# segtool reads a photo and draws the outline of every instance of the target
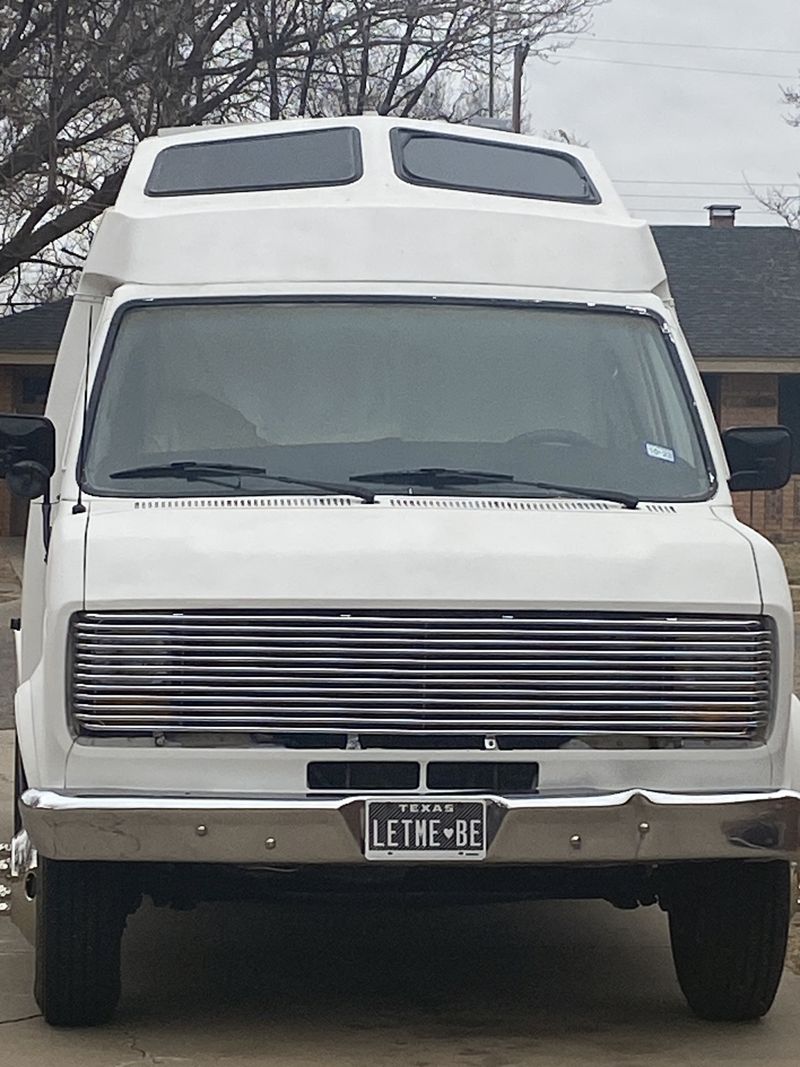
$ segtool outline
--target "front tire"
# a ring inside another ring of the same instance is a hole
[[[721,1021],[743,1021],[761,1018],[772,1005],[782,974],[791,914],[790,864],[779,862],[727,862],[690,864],[666,873],[663,905],[668,913],[673,958],[679,983],[691,1010],[702,1019]]]
[[[138,897],[132,886],[130,869],[126,864],[64,861],[40,858],[37,882],[37,907],[35,997],[45,1021],[54,1026],[72,1027],[98,1025],[110,1020],[119,1001],[121,988],[121,940],[127,916],[137,905]]]

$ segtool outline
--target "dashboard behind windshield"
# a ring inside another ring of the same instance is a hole
[[[308,487],[268,483],[241,474],[202,483],[175,476],[112,478],[121,469],[188,463],[220,463],[260,467],[285,477],[344,484],[363,472],[448,468],[505,472],[518,481],[550,482],[630,494],[639,499],[677,501],[707,498],[711,489],[707,459],[678,363],[654,317],[629,312],[570,307],[454,302],[324,301],[185,301],[129,305],[119,313],[104,354],[91,402],[82,484],[90,492],[118,496],[179,496],[221,493],[309,493]],[[374,487],[382,492],[549,496],[531,486],[484,484]]]

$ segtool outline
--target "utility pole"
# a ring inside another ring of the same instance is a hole
[[[494,116],[494,107],[495,103],[494,96],[495,66],[495,23],[494,0],[490,0],[489,15],[489,75],[488,98],[488,114],[490,118]]]
[[[514,47],[513,58],[513,77],[512,116],[512,128],[514,132],[520,132],[521,126],[522,93],[523,83],[524,65],[529,53],[530,47],[529,36],[526,32],[520,42]]]

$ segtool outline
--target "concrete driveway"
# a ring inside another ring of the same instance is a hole
[[[53,1031],[36,1018],[0,1025],[0,1062],[19,1067],[131,1067],[135,1064],[190,1064],[199,1067],[324,1067],[401,1067],[487,1067],[609,1065],[617,1067],[699,1067],[703,1065],[795,1067],[800,1059],[800,978],[787,971],[774,1012],[759,1024],[720,1026],[694,1021],[683,1005],[673,977],[663,917],[653,909],[624,914],[598,902],[431,909],[209,906],[184,914],[144,909],[131,919],[124,954],[124,998],[116,1024],[96,1031]],[[15,1019],[36,1013],[30,994],[31,954],[7,926],[0,926],[0,1019]]]
[[[21,538],[0,538],[0,730],[11,728],[13,724],[13,694],[16,683],[16,672],[13,637],[9,627],[10,620],[20,614],[20,592],[21,588],[23,543]]]

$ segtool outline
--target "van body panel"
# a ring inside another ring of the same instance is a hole
[[[597,866],[579,889],[627,906],[659,900],[659,864],[700,860],[787,860],[800,856],[797,700],[792,697],[794,620],[789,587],[776,549],[734,517],[725,453],[703,384],[675,314],[663,264],[645,221],[631,218],[592,151],[496,131],[373,116],[173,131],[137,146],[116,204],[106,212],[86,262],[58,356],[47,412],[57,430],[52,512],[34,503],[26,547],[16,718],[25,789],[17,783],[23,828],[13,839],[11,878],[24,885],[36,858],[122,860],[145,879],[152,863],[239,864],[269,878],[271,866],[426,862],[426,853],[391,855],[398,818],[381,847],[377,793],[402,806],[436,795],[430,765],[453,763],[460,785],[444,800],[456,809],[480,808],[484,841],[470,853],[445,849],[438,864],[518,865]],[[159,155],[169,148],[344,126],[356,131],[363,170],[338,183],[230,192],[146,191]],[[573,157],[586,194],[552,199],[443,180],[414,183],[392,155],[398,128]],[[255,309],[244,330],[191,308],[208,303],[341,304],[449,305],[435,327],[373,315],[367,332],[340,310],[298,330]],[[416,788],[357,785],[370,761],[390,777],[400,762],[418,765]],[[552,470],[587,472],[592,484],[553,475],[529,442],[544,432]],[[521,307],[552,314],[536,346]],[[502,765],[523,765],[525,786],[500,788]],[[472,788],[473,763],[493,767],[493,789]],[[158,313],[138,335],[147,307],[181,303],[180,313]],[[589,313],[614,321],[600,343]],[[324,763],[336,786],[320,785],[310,766]],[[514,308],[514,330],[492,317]],[[487,368],[487,351],[509,357]],[[389,467],[359,465],[389,455]]]
[[[442,606],[478,603],[494,606],[520,605],[553,609],[664,610],[760,612],[761,598],[751,551],[740,535],[714,518],[703,505],[687,505],[662,514],[618,509],[562,511],[542,500],[530,501],[530,510],[483,509],[478,499],[471,508],[448,509],[451,498],[427,498],[425,509],[404,508],[402,498],[380,498],[371,506],[352,501],[338,508],[325,507],[325,498],[312,498],[256,506],[226,507],[213,498],[182,508],[180,499],[128,502],[93,499],[87,552],[85,602],[88,610],[145,604],[156,607],[265,604],[276,607],[308,604]],[[224,566],[214,566],[224,545]]]

